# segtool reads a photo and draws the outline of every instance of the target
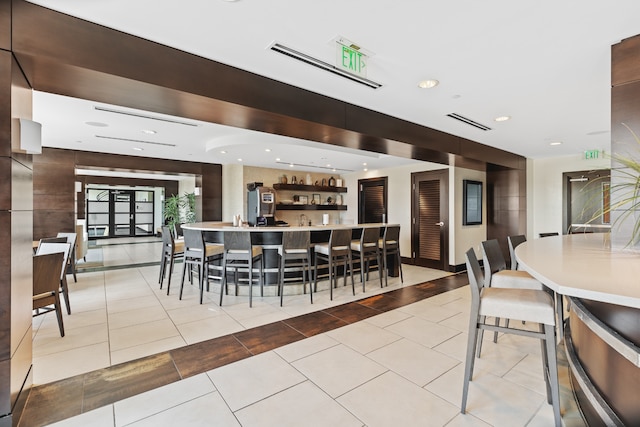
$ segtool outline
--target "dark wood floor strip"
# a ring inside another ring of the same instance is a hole
[[[68,418],[171,383],[192,376],[322,333],[377,315],[468,284],[466,272],[406,287],[357,301],[302,315],[198,343],[47,384],[34,387],[27,402],[19,426],[39,427]]]

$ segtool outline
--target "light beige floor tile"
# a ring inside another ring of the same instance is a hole
[[[134,427],[183,426],[196,427],[226,426],[224,427],[240,426],[233,414],[228,408],[218,392],[210,393],[146,418],[128,425]]]
[[[215,388],[208,376],[203,373],[129,398],[119,401],[114,404],[115,421],[115,427],[123,426],[164,411],[215,391]]]
[[[227,315],[218,305],[209,303],[210,304],[199,304],[184,306],[172,309],[167,309],[167,313],[175,324],[178,325],[214,317]]]
[[[510,347],[494,343],[485,339],[483,342],[481,357],[476,359],[474,373],[485,371],[497,376],[502,377],[525,358],[527,354]]]
[[[242,425],[248,427],[297,427],[301,426],[312,427],[338,426],[343,427],[362,427],[363,423],[337,403],[315,385],[308,381],[304,382],[236,412],[235,414]]]
[[[517,364],[508,372],[503,377],[503,378],[536,392],[544,396],[546,395],[546,387],[543,373],[542,358],[528,353],[525,358]]]
[[[477,418],[470,414],[460,414],[459,412],[453,420],[446,424],[446,427],[491,427],[490,425]],[[547,423],[547,427],[550,425]]]
[[[185,341],[190,344],[230,334],[244,330],[242,325],[228,315],[221,315],[213,318],[208,318],[192,322],[177,325],[177,329]]]
[[[468,311],[464,311],[466,312],[461,312],[449,318],[443,320],[438,323],[442,326],[448,327],[462,332],[468,332],[469,328],[469,318],[470,316]]]
[[[108,316],[108,325],[110,330],[137,325],[143,323],[168,319],[167,313],[161,305],[159,304],[154,306],[144,307],[137,310],[130,310],[122,312],[112,313]]]
[[[398,310],[393,310],[385,313],[370,317],[364,320],[364,321],[372,324],[379,327],[384,328],[412,317],[412,315],[408,313],[402,312]]]
[[[391,325],[386,328],[389,331],[397,334],[431,348],[447,340],[460,333],[459,331],[415,317],[412,317]]]
[[[111,352],[111,365],[115,365],[124,362],[129,361],[181,347],[187,345],[187,344],[181,335],[171,337],[126,348]]]
[[[412,426],[425,425],[442,426],[455,417],[460,409],[423,389],[411,382],[392,372],[387,372],[338,398],[337,401],[361,420],[369,427],[384,426]]]
[[[537,393],[486,372],[481,372],[470,382],[467,406],[467,411],[483,421],[495,426],[524,426],[535,415],[543,401],[546,402],[546,398]]]
[[[74,310],[71,315],[67,315],[63,307],[63,321],[65,332],[72,329],[105,323],[107,319],[106,309],[103,308],[96,310],[76,312]],[[59,331],[57,319],[54,313],[52,312],[44,316],[38,317],[45,321],[41,324],[41,330],[50,329]]]
[[[69,377],[110,366],[109,347],[107,342],[106,342],[75,348],[69,350],[36,357],[33,358],[34,384],[44,384]]]
[[[336,329],[327,333],[331,337],[337,341],[342,343],[362,354],[366,354],[372,351],[385,346],[390,343],[402,339],[402,337],[367,322],[359,322]]]
[[[238,319],[238,321],[245,329],[249,329],[255,327],[263,325],[280,321],[291,317],[288,314],[282,311],[276,311],[274,312],[268,313],[261,315],[256,316],[243,319]]]
[[[459,408],[461,403],[463,385],[464,371],[465,367],[462,362],[452,369],[427,384],[424,388],[429,391]]]
[[[458,311],[451,310],[432,303],[427,299],[420,301],[400,308],[397,310],[404,312],[409,313],[420,318],[436,323],[441,322],[458,314]]]
[[[288,362],[292,362],[340,344],[337,341],[325,334],[319,334],[314,336],[292,343],[274,350],[277,353],[285,360]]]
[[[207,373],[231,410],[236,411],[295,385],[304,382],[306,378],[274,352],[267,352],[210,371]]]
[[[52,427],[85,427],[89,426],[94,427],[113,427],[114,425],[113,405],[108,405],[82,414],[50,425]]]
[[[343,345],[338,345],[291,363],[292,365],[329,395],[335,398],[385,372],[386,368],[374,362],[366,357]]]
[[[421,387],[458,365],[460,362],[443,354],[406,339],[402,339],[368,354],[368,357]]]
[[[115,329],[110,331],[110,343],[111,351],[115,351],[130,347],[141,345],[141,344],[154,342],[163,339],[180,335],[172,321],[168,318],[163,320],[148,322],[132,326]]]
[[[137,310],[141,308],[156,306],[158,303],[158,298],[154,295],[150,295],[148,296],[134,298],[115,300],[109,300],[107,303],[107,311],[109,315],[115,313],[131,310]]]
[[[108,332],[106,324],[98,324],[84,327],[80,327],[65,331],[65,336],[61,338],[57,328],[39,332],[36,336],[33,342],[33,356],[37,357],[83,347],[99,343],[106,343],[109,339]]]

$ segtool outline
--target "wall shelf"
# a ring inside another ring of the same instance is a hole
[[[308,205],[300,204],[276,204],[276,211],[285,210],[328,210],[337,211],[342,210],[347,211],[347,205],[320,205],[306,204]]]
[[[299,184],[284,184],[278,183],[272,185],[275,190],[299,191],[322,192],[343,193],[347,193],[347,187],[326,186],[322,186]]]

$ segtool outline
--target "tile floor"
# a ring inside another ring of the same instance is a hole
[[[540,426],[553,425],[552,410],[546,401],[540,363],[540,346],[536,341],[518,336],[502,336],[497,344],[486,342],[471,385],[467,416],[459,413],[470,291],[463,287],[250,357],[93,410],[55,424],[61,426],[140,426],[149,425],[284,426],[288,425],[357,426],[417,425]],[[174,275],[171,296],[157,289],[157,265],[79,274],[71,289],[73,315],[65,317],[66,337],[60,339],[54,317],[34,318],[34,383],[41,384],[201,341],[234,333],[254,327],[375,295],[381,289],[371,284],[364,295],[356,285],[356,297],[352,296],[349,288],[339,289],[330,302],[326,290],[314,295],[314,305],[309,304],[307,295],[286,297],[282,309],[275,297],[257,298],[250,310],[245,296],[229,297],[221,308],[215,303],[217,292],[212,292],[200,306],[194,288],[188,285],[182,302],[177,297],[178,272]],[[403,265],[406,286],[435,279],[447,273]],[[582,425],[566,407],[564,421],[566,425]],[[393,278],[385,291],[400,288],[399,279]]]

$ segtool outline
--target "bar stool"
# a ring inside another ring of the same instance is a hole
[[[286,273],[291,272],[301,272],[302,276],[304,294],[306,291],[307,279],[309,283],[310,300],[313,304],[313,291],[310,278],[311,270],[310,266],[311,260],[310,230],[303,231],[284,231],[282,234],[282,245],[278,247],[278,254],[280,255],[279,282],[278,292],[280,296],[280,306],[283,306],[283,300],[285,277]]]
[[[511,260],[511,270],[518,270],[518,264],[515,255],[515,248],[522,243],[526,242],[526,237],[523,235],[516,235],[512,236],[507,237],[509,249]]]
[[[220,306],[222,306],[223,295],[223,291],[228,293],[227,282],[227,269],[234,269],[234,276],[237,296],[238,292],[238,286],[239,282],[238,271],[245,271],[248,273],[249,295],[249,306],[252,307],[253,272],[255,271],[254,264],[259,262],[259,281],[261,296],[263,296],[264,273],[262,247],[258,246],[253,246],[251,242],[251,233],[247,231],[224,231],[224,248],[222,266],[222,286],[220,292]]]
[[[349,270],[351,278],[353,295],[355,295],[355,285],[353,277],[353,268],[350,245],[351,241],[351,229],[332,229],[328,243],[316,243],[314,249],[314,288],[317,292],[318,266],[318,260],[323,260],[327,262],[329,271],[330,300],[333,296],[334,281],[337,288],[337,264],[344,261],[344,287],[346,284],[347,266]]]
[[[382,278],[383,272],[380,253],[380,249],[378,245],[378,241],[380,237],[380,227],[368,227],[363,228],[361,236],[359,240],[352,240],[350,245],[353,258],[359,259],[361,280],[364,293],[365,289],[365,270],[366,272],[366,278],[368,281],[370,268],[370,261],[375,260],[378,271],[381,289],[383,286]]]
[[[383,237],[379,240],[378,245],[382,252],[382,257],[384,272],[385,286],[388,286],[388,256],[395,256],[396,262],[398,266],[400,275],[401,283],[403,283],[403,277],[401,259],[399,244],[399,240],[400,226],[386,226],[383,233]]]
[[[184,258],[185,241],[181,239],[179,240],[175,240],[168,226],[162,226],[162,254],[159,279],[160,289],[163,287],[163,281],[166,274],[167,264],[169,265],[167,295],[169,295],[171,279],[173,272],[175,259],[180,258]]]
[[[466,253],[466,264],[470,285],[472,299],[471,308],[461,408],[461,413],[465,414],[468,395],[469,383],[472,379],[475,360],[474,353],[482,338],[480,332],[484,330],[509,333],[541,339],[543,369],[547,391],[547,401],[552,404],[556,426],[562,426],[560,411],[558,374],[556,356],[555,335],[555,318],[553,298],[543,290],[506,288],[490,288],[483,284],[482,272],[474,251],[470,248]],[[537,332],[485,324],[484,319],[488,316],[503,317],[538,323],[541,331]]]
[[[185,276],[187,269],[196,268],[198,272],[200,295],[200,305],[203,301],[204,284],[206,279],[208,286],[208,279],[205,278],[207,275],[208,264],[221,257],[224,251],[222,245],[209,244],[205,245],[204,238],[202,232],[198,230],[183,229],[184,241],[184,256],[180,290],[179,299],[182,299]]]
[[[70,272],[73,276],[75,282],[77,282],[76,269],[76,253],[77,233],[73,232],[58,232],[57,237],[66,237],[66,242],[70,244],[71,251],[69,256],[67,265]]]

